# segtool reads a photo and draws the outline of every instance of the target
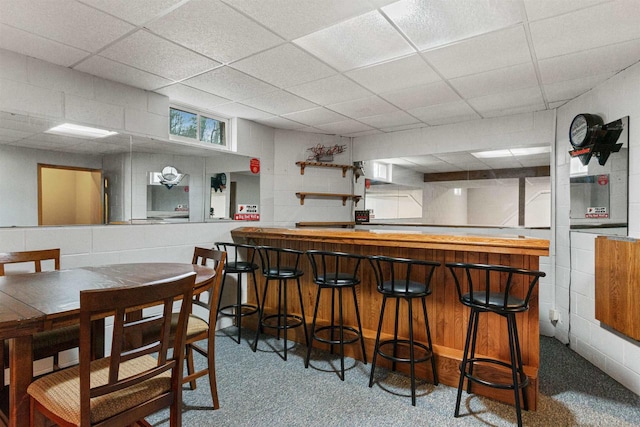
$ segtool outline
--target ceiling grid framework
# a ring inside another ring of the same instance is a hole
[[[640,60],[640,0],[591,0],[569,1],[539,0],[317,0],[156,0],[58,0],[54,3],[47,0],[0,0],[0,48],[168,96],[174,103],[225,117],[241,117],[278,128],[352,137],[552,109],[584,93]]]

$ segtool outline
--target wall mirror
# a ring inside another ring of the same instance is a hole
[[[545,228],[551,225],[550,146],[539,146],[524,150],[518,149],[501,150],[478,153],[465,152],[445,153],[364,161],[365,177],[365,209],[370,210],[370,222],[452,226],[511,227]]]
[[[215,173],[226,172],[234,189],[235,202],[229,201],[229,214],[225,218],[233,218],[233,209],[237,209],[236,202],[259,206],[259,174],[250,173],[250,158],[192,143],[183,143],[121,134],[117,134],[98,139],[51,134],[46,132],[61,122],[0,111],[0,168],[7,173],[0,187],[0,227],[38,226],[40,205],[38,194],[39,183],[38,176],[39,165],[99,171],[102,175],[100,185],[102,217],[98,223],[113,224],[131,224],[161,222],[202,222],[210,220],[210,186],[206,185],[207,177]],[[161,171],[165,166],[173,166],[187,178],[170,190],[151,182],[150,174]],[[56,225],[74,225],[72,220],[65,220]],[[245,185],[244,175],[249,177],[252,185]]]
[[[572,229],[611,228],[611,234],[627,235],[628,217],[628,164],[629,160],[628,145],[628,136],[629,116],[621,118],[623,129],[616,143],[621,145],[619,151],[610,153],[608,157],[602,161],[595,155],[589,159],[577,157],[572,157],[570,161],[570,225]]]

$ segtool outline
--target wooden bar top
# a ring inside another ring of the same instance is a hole
[[[242,227],[232,230],[232,237],[241,239],[262,238],[297,240],[309,242],[348,244],[374,246],[383,246],[430,249],[436,249],[462,251],[478,251],[487,253],[544,256],[549,256],[549,240],[519,236],[495,235],[448,234],[444,235],[426,233],[389,230],[390,231],[351,229],[315,229],[311,228],[299,229],[251,227]]]

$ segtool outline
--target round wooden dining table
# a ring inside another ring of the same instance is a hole
[[[29,422],[29,399],[26,390],[32,380],[33,370],[32,347],[32,337],[34,333],[79,323],[80,305],[80,290],[101,289],[134,286],[165,279],[192,272],[196,272],[196,282],[194,293],[199,293],[208,288],[215,275],[214,269],[199,265],[180,263],[130,263],[77,268],[73,269],[10,275],[0,277],[0,339],[10,339],[10,374],[8,415],[3,421],[10,426],[27,426]]]

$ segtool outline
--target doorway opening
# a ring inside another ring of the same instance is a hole
[[[102,170],[68,167],[54,165],[38,164],[38,217],[39,225],[77,225],[100,224],[104,223],[103,208]]]

